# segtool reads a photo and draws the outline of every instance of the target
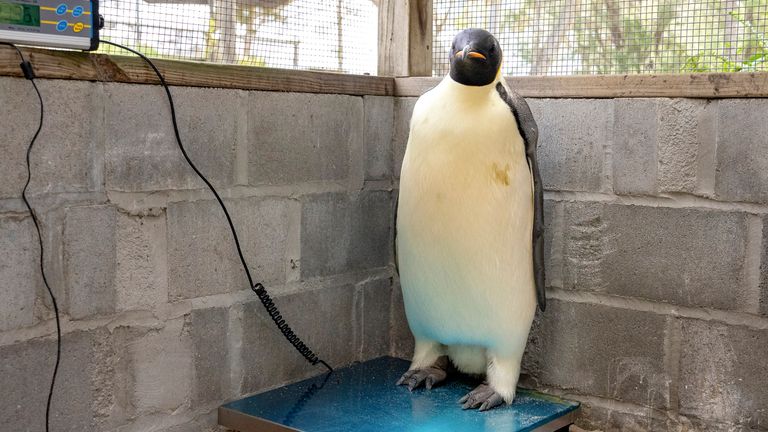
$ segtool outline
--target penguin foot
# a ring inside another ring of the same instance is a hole
[[[446,355],[437,359],[433,365],[428,367],[414,369],[406,371],[396,383],[396,385],[406,385],[411,392],[423,384],[428,390],[444,381],[447,376],[447,370],[448,360]]]
[[[480,411],[484,411],[492,409],[502,404],[504,401],[503,397],[493,389],[490,385],[483,383],[470,392],[459,400],[462,405],[462,410],[479,408]]]

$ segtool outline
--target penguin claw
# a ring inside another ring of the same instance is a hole
[[[435,381],[433,376],[428,376],[425,381],[425,385],[426,389],[431,390],[434,384],[434,380]]]
[[[410,392],[424,384],[426,389],[431,389],[436,385],[444,381],[447,376],[447,371],[435,366],[424,368],[406,371],[397,382],[396,385],[407,385]]]
[[[408,380],[414,372],[415,374],[415,370],[411,370],[407,371],[400,377],[396,383],[397,386],[402,385]]]
[[[501,395],[500,395],[489,385],[484,383],[480,385],[459,400],[463,410],[479,408],[480,411],[486,411],[501,405],[504,401]]]

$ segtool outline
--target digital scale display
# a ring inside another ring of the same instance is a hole
[[[0,23],[16,25],[32,26],[36,27],[40,27],[40,7],[35,5],[12,3],[6,1],[0,0]]]
[[[99,29],[103,22],[98,13],[99,0],[0,0],[0,41],[28,45],[59,48],[71,48],[83,50],[97,50],[99,43]]]

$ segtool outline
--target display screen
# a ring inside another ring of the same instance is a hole
[[[39,6],[15,3],[0,0],[0,23],[7,24],[30,26],[40,27],[40,10]]]

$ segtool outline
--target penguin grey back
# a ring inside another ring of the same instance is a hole
[[[538,306],[543,312],[546,308],[545,270],[543,237],[544,229],[543,202],[543,186],[539,170],[537,156],[538,128],[532,113],[526,101],[519,94],[507,89],[500,81],[496,87],[499,96],[506,102],[515,118],[521,136],[525,144],[526,155],[533,178],[534,188],[534,220],[532,237],[534,274]]]

